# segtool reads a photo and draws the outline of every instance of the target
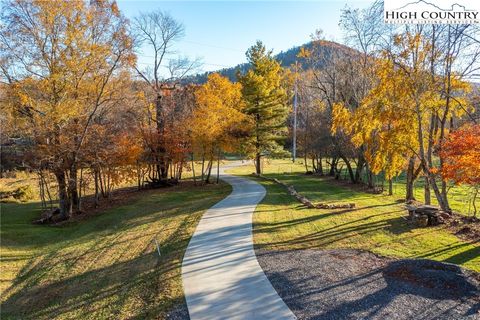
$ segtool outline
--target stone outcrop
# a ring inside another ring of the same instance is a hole
[[[406,208],[409,214],[409,220],[418,227],[422,227],[433,226],[445,223],[447,219],[451,218],[451,214],[448,213],[435,206],[429,205],[420,205],[418,206],[410,204],[406,204]]]

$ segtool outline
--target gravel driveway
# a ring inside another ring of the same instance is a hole
[[[428,260],[396,260],[380,257],[368,252],[353,250],[318,250],[268,251],[256,249],[257,259],[278,293],[299,319],[480,319],[480,274],[468,271],[457,266]]]

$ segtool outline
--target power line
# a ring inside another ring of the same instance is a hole
[[[212,63],[201,62],[201,64],[205,65],[218,66],[216,67],[230,68],[231,66],[224,65],[220,64],[216,64]],[[152,56],[141,54],[137,54],[137,56],[139,56],[147,58],[154,58],[154,56]],[[164,60],[171,61],[176,61],[176,59],[168,58],[164,58]],[[151,65],[150,63],[140,62],[136,62],[140,64]]]
[[[191,41],[185,41],[184,39],[183,43],[184,42],[197,45],[214,48],[221,49],[238,52],[244,53],[244,51],[237,49],[226,47],[215,45],[208,44],[199,42]]]

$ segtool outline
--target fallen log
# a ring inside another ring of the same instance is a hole
[[[314,204],[307,198],[299,193],[295,190],[294,186],[286,184],[280,181],[276,178],[272,178],[266,177],[262,175],[256,174],[254,173],[253,175],[268,181],[271,181],[283,186],[286,187],[288,193],[293,196],[300,202],[305,206],[309,208],[326,209],[350,209],[356,207],[355,203],[339,204],[334,204],[322,203]]]
[[[54,220],[55,216],[61,215],[60,214],[60,210],[59,208],[55,208],[53,209],[44,211],[41,215],[40,219],[33,221],[33,224],[45,224],[50,223]]]
[[[320,203],[315,206],[315,207],[319,209],[349,209],[354,208],[356,207],[355,203],[341,204],[334,204]]]

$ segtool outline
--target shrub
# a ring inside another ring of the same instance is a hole
[[[18,200],[24,202],[28,201],[34,198],[34,191],[32,187],[33,186],[27,185],[17,188],[14,192],[14,193],[13,197]]]

